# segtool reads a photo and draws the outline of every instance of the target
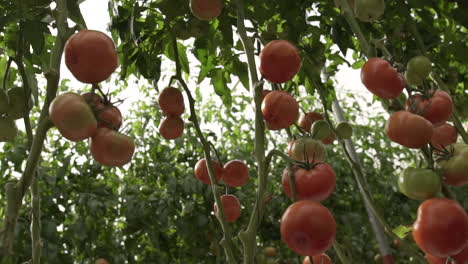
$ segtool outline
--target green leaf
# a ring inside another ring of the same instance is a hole
[[[412,231],[412,228],[407,226],[399,225],[399,226],[393,229],[393,231],[396,235],[402,239],[404,239],[407,235],[408,233]]]
[[[24,40],[31,45],[36,55],[41,54],[44,47],[44,39],[45,41],[44,35],[43,28],[40,21],[36,21],[26,20],[23,25],[23,32]]]
[[[249,78],[248,67],[247,63],[243,62],[242,62],[236,58],[233,60],[232,67],[233,65],[233,70],[232,74],[233,74],[239,78],[242,84],[245,88],[247,90],[249,90]]]
[[[211,82],[215,89],[216,94],[220,96],[224,104],[229,108],[232,102],[232,98],[230,92],[230,91],[227,85],[227,81],[225,77],[224,72],[222,69],[215,69],[211,71],[210,75],[211,79]]]
[[[361,60],[357,60],[359,61],[356,61],[350,66],[354,69],[361,69],[362,67],[365,63],[365,61]]]

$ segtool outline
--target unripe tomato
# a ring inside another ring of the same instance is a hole
[[[433,134],[433,126],[429,121],[422,117],[411,113],[407,111],[399,111],[392,114],[387,122],[385,127],[386,133],[390,140],[406,147],[411,148],[421,148],[430,142]]]
[[[222,195],[221,197],[221,201],[223,206],[224,212],[225,217],[227,222],[235,222],[240,216],[241,212],[241,208],[240,203],[236,196],[232,195]],[[218,208],[216,203],[214,203],[214,212],[217,217],[219,217],[218,214]]]
[[[168,87],[163,90],[159,96],[158,101],[160,107],[162,111],[165,115],[172,116],[181,116],[183,113],[185,109],[184,99],[182,93],[179,89],[171,87]]]
[[[105,166],[113,167],[115,166],[120,167],[130,162],[135,150],[135,145],[134,140],[130,137],[126,135],[121,134],[118,132],[108,128],[102,127],[98,128],[96,133],[91,139],[90,147],[91,153],[94,159],[101,164]]]
[[[267,128],[271,130],[277,130],[289,127],[297,120],[299,113],[299,106],[297,102],[291,95],[286,92],[282,91],[274,91],[265,96],[262,105],[262,112]]]
[[[464,208],[455,201],[443,198],[433,198],[423,202],[418,209],[417,219],[413,226],[413,237],[418,246],[425,252],[437,257],[446,257],[455,255],[461,252],[468,244],[468,216]]]
[[[209,177],[207,165],[205,157],[197,162],[194,169],[194,173],[195,177],[199,179],[202,182],[206,184],[211,184],[210,178]],[[223,168],[217,161],[211,160],[212,165],[214,170],[216,182],[220,180],[223,176],[224,172]]]
[[[321,163],[312,168],[314,169],[307,170],[303,168],[293,168],[294,172],[293,177],[295,185],[296,200],[310,200],[319,202],[328,198],[335,188],[336,182],[336,175],[332,167],[326,163]],[[289,169],[285,168],[283,172],[282,179],[283,190],[288,197],[291,197],[291,193],[289,177]]]
[[[312,124],[311,131],[312,137],[315,139],[322,140],[328,138],[332,133],[332,131],[329,125],[326,121],[322,120],[317,120]]]
[[[296,160],[302,161],[315,162],[320,161],[324,161],[326,157],[326,152],[325,148],[321,142],[309,137],[303,137],[295,141],[292,147],[290,157]]]
[[[268,257],[272,257],[276,256],[277,252],[276,254],[276,249],[273,247],[265,247],[263,251],[265,256]]]
[[[309,112],[305,114],[307,115],[301,115],[298,122],[298,126],[302,129],[307,132],[310,132],[313,124],[318,120],[323,120],[323,115],[317,112]],[[332,144],[335,139],[336,139],[336,135],[332,133],[327,137],[323,139],[321,139],[321,142],[326,145],[331,144]]]
[[[301,59],[298,51],[296,47],[291,43],[285,40],[275,40],[268,43],[262,50],[260,54],[260,71],[264,78],[269,81],[273,83],[283,83],[292,80],[295,75],[299,72],[301,65]]]
[[[166,139],[175,139],[181,137],[183,133],[184,127],[184,123],[182,119],[180,117],[176,116],[169,116],[161,122],[159,127],[159,131],[162,137]]]
[[[451,125],[447,123],[437,127],[434,127],[434,131],[433,135],[431,139],[431,143],[434,147],[435,148],[439,150],[443,150],[443,147],[446,146],[456,143],[458,134],[456,128]]]
[[[4,118],[0,118],[0,142],[4,142],[13,141],[16,136],[18,133],[18,129],[16,125],[15,121],[8,117],[2,117]]]
[[[347,122],[340,122],[337,126],[336,128],[337,136],[342,139],[349,139],[352,137],[353,131],[353,127]]]
[[[450,117],[453,111],[453,104],[451,96],[447,92],[440,90],[436,90],[433,94],[431,98],[427,98],[420,94],[414,94],[407,100],[405,108],[408,111],[419,114],[428,120],[435,126],[439,126],[445,123]]]
[[[336,230],[336,224],[333,216],[329,210],[318,202],[307,200],[302,200],[294,203],[288,207],[282,216],[280,226],[281,235],[282,239],[289,248],[298,254],[304,256],[314,256],[322,253],[331,247],[335,240]]]
[[[405,75],[408,84],[416,85],[420,85],[422,84],[424,79],[425,79],[429,76],[432,67],[431,62],[427,57],[423,56],[417,56],[415,57],[414,57],[408,62],[407,67],[407,71]]]
[[[400,192],[401,192],[410,198],[418,200],[423,200],[434,197],[441,189],[441,183],[440,176],[436,174],[433,170],[421,168],[410,168],[403,170],[399,177],[398,181],[398,185]]]
[[[249,171],[247,165],[243,162],[239,160],[232,160],[227,163],[224,166],[223,181],[229,186],[234,187],[238,187],[243,185],[247,182],[249,175]]]
[[[454,146],[455,150],[454,155],[448,160],[443,160],[438,162],[438,166],[442,168],[444,180],[447,184],[455,186],[462,186],[468,184],[468,146],[464,144],[460,143],[461,144],[455,144],[448,147],[449,149]]]
[[[93,136],[96,132],[97,126],[97,121],[90,107],[82,97],[75,93],[69,92],[57,96],[51,103],[49,107],[49,114],[52,121],[59,131],[62,136],[72,141],[80,141]]]
[[[101,82],[105,80],[114,72],[118,65],[118,57],[113,40],[103,33],[95,30],[82,30],[70,37],[65,44],[64,52],[65,56],[65,64],[76,79],[84,83],[88,83],[93,84]]]
[[[385,9],[385,5],[384,0],[355,0],[355,4],[354,9],[356,17],[360,20],[366,22],[372,22],[376,20],[382,16],[384,12]]]
[[[392,99],[398,97],[401,93],[405,86],[404,78],[386,61],[380,58],[371,58],[364,64],[361,70],[361,81],[370,92],[383,99]]]
[[[190,8],[193,15],[199,19],[208,21],[214,19],[220,15],[224,5],[222,0],[190,0]]]
[[[122,115],[119,109],[116,107],[110,104],[99,104],[96,108],[95,107],[98,121],[98,127],[106,127],[112,129],[117,130],[121,127],[122,123]]]

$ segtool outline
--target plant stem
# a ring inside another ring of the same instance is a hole
[[[13,59],[11,56],[8,60],[5,71],[3,79],[2,89],[6,90],[6,85],[9,73],[9,72]]]
[[[36,171],[36,176],[33,181],[31,188],[32,210],[31,230],[32,248],[32,264],[40,264],[41,252],[42,247],[41,234],[41,217],[40,194],[38,180],[38,174]]]

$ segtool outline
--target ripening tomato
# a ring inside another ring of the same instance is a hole
[[[247,181],[249,177],[249,171],[247,165],[243,162],[239,160],[232,160],[227,163],[224,166],[223,181],[229,186],[234,187],[238,187],[244,185]]]
[[[93,136],[96,132],[97,126],[97,121],[91,109],[84,99],[80,95],[70,92],[69,92],[56,96],[49,106],[49,114],[52,121],[59,131],[62,136],[72,141],[80,141]]]
[[[176,116],[169,116],[161,122],[159,126],[159,131],[162,137],[166,139],[175,139],[181,137],[183,133],[184,127],[184,123],[182,119],[180,117]]]
[[[118,57],[113,40],[105,34],[101,32],[93,30],[82,30],[70,37],[65,44],[64,52],[65,56],[65,64],[76,79],[84,83],[96,84],[105,80],[114,72],[118,65]]]
[[[433,126],[429,121],[422,117],[407,111],[399,111],[392,114],[387,122],[385,127],[386,133],[390,140],[406,147],[411,148],[421,148],[430,142],[433,134]]]
[[[199,19],[208,21],[214,19],[220,15],[224,5],[222,0],[190,0],[190,8],[193,15]]]
[[[312,263],[310,261],[310,257],[308,257],[308,256],[304,258],[303,263],[304,264],[332,264],[332,262],[330,258],[327,254],[323,253],[312,257]]]
[[[182,93],[179,89],[171,87],[168,87],[163,90],[159,96],[158,101],[160,107],[162,111],[165,115],[172,116],[181,116],[183,113],[185,109],[184,99]]]
[[[299,200],[310,200],[319,202],[328,198],[335,188],[336,182],[336,175],[332,167],[326,163],[320,163],[310,170],[298,167],[293,169],[294,173],[293,176],[295,185],[296,199]],[[291,192],[289,178],[289,169],[285,168],[283,172],[282,179],[283,190],[288,197],[291,197]]]
[[[399,175],[398,182],[398,187],[401,192],[410,198],[418,200],[423,200],[434,197],[441,189],[441,181],[440,176],[431,169],[417,168],[408,167]]]
[[[263,251],[265,256],[268,257],[272,257],[276,256],[277,252],[276,254],[276,248],[269,246],[271,247],[265,247]]]
[[[434,126],[438,126],[444,124],[450,117],[453,111],[453,104],[451,96],[447,92],[440,90],[438,90],[433,93],[432,97],[428,98],[423,95],[419,94],[414,94],[407,100],[405,108],[408,111],[419,114],[431,122]]]
[[[437,127],[434,127],[434,131],[433,135],[431,139],[431,143],[434,147],[435,148],[439,150],[443,150],[443,147],[446,146],[456,143],[458,134],[457,135],[457,131],[455,127],[447,123]]]
[[[222,195],[221,198],[221,202],[223,206],[223,209],[225,217],[227,222],[235,222],[240,216],[241,212],[241,208],[240,203],[236,196],[232,195]],[[216,203],[214,203],[214,212],[217,217],[218,217],[218,207]]]
[[[326,152],[325,148],[321,142],[312,138],[308,137],[304,137],[296,140],[292,146],[291,155],[289,156],[296,160],[309,162],[324,161],[326,156]]]
[[[262,112],[267,128],[271,130],[277,130],[289,127],[297,120],[299,113],[299,106],[297,102],[291,95],[286,92],[282,91],[274,91],[266,95],[263,101],[262,106]]]
[[[291,43],[285,40],[275,40],[268,43],[262,50],[260,54],[260,71],[264,78],[273,83],[283,83],[289,81],[299,72],[301,65],[301,59],[298,51],[296,47]]]
[[[122,115],[119,109],[111,104],[98,104],[95,109],[98,121],[98,127],[106,127],[112,129],[117,130],[121,127],[122,123]]]
[[[386,61],[380,58],[371,58],[364,64],[361,70],[361,81],[370,92],[383,99],[392,99],[398,97],[401,93],[405,86],[404,78]]]
[[[331,247],[335,240],[336,232],[336,224],[333,216],[329,210],[324,206],[317,202],[306,200],[302,200],[294,203],[288,207],[282,216],[280,226],[281,235],[282,239],[288,247],[298,254],[304,256],[314,256],[324,252]]]
[[[194,170],[194,174],[197,179],[206,184],[211,184],[211,182],[208,171],[206,160],[207,159],[203,158],[196,163]],[[211,161],[214,171],[216,182],[220,180],[223,177],[224,171],[223,167],[216,161],[212,160]]]
[[[114,130],[104,127],[100,127],[102,128],[98,128],[96,133],[91,139],[90,147],[91,153],[94,159],[98,162],[103,165],[112,167],[116,166],[119,167],[124,165],[130,162],[135,150],[135,145],[134,141],[131,137],[122,134]]]
[[[425,252],[437,257],[446,257],[455,255],[461,252],[468,244],[468,216],[464,208],[455,201],[443,198],[433,198],[423,202],[418,209],[417,219],[413,226],[413,237],[418,246]]]
[[[453,156],[446,160],[437,161],[437,165],[442,168],[444,180],[447,184],[455,186],[462,186],[468,184],[468,145],[461,143],[457,143],[446,147],[449,149],[454,149]]]

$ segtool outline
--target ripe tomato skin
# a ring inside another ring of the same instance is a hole
[[[298,254],[304,256],[314,256],[322,253],[329,249],[335,240],[336,232],[336,224],[333,216],[329,210],[318,202],[307,200],[302,200],[294,203],[288,207],[281,218],[280,229],[282,239],[287,246]]]
[[[427,258],[428,264],[446,264],[446,259],[448,259],[444,257],[444,258],[434,256],[428,253],[426,253],[425,256],[426,260]]]
[[[119,109],[116,107],[112,105],[99,104],[96,108],[97,115],[98,121],[98,127],[106,127],[112,129],[117,130],[121,127],[122,123],[122,115]]]
[[[318,202],[322,201],[328,198],[335,188],[336,182],[336,175],[332,167],[326,163],[320,163],[310,170],[307,170],[303,168],[294,168],[294,177],[296,196],[296,200],[310,200]],[[291,196],[291,192],[288,173],[290,172],[287,168],[283,170],[282,180],[283,190],[289,198]]]
[[[386,133],[390,140],[406,147],[411,148],[421,148],[430,142],[433,134],[433,127],[431,123],[427,120],[420,116],[411,113],[407,111],[399,111],[392,114],[387,122],[385,127]]]
[[[119,167],[124,165],[130,162],[135,150],[135,145],[134,140],[130,137],[126,135],[121,134],[114,130],[104,127],[100,127],[102,128],[98,128],[96,133],[91,139],[90,147],[91,153],[94,159],[98,162],[103,165],[112,167],[116,166]]]
[[[468,245],[466,248],[459,253],[458,254],[454,256],[454,258],[457,262],[455,263],[460,264],[467,264],[468,262]]]
[[[398,187],[401,192],[410,198],[418,200],[423,200],[434,197],[441,189],[441,180],[439,175],[432,170],[428,169],[407,167],[399,176],[398,181]]]
[[[434,131],[433,135],[431,139],[431,143],[435,148],[439,150],[443,150],[443,146],[445,146],[450,145],[456,143],[458,134],[455,127],[447,123],[445,123],[440,126],[436,127],[434,127]]]
[[[243,162],[239,160],[232,160],[227,163],[224,166],[223,180],[228,186],[235,187],[239,187],[245,184],[247,181],[249,177],[249,171],[247,165]]]
[[[210,178],[209,177],[207,165],[205,157],[196,163],[194,170],[195,177],[199,179],[202,182],[206,184],[211,184]],[[217,182],[223,177],[224,171],[223,167],[216,161],[212,160],[211,160],[215,175],[216,182]]]
[[[321,142],[309,137],[304,137],[296,140],[292,146],[291,155],[289,156],[296,160],[303,161],[313,162],[320,161],[324,161],[326,157],[326,152],[325,148]]]
[[[65,44],[65,48],[64,52],[65,56],[65,64],[76,79],[84,83],[88,83],[93,84],[101,82],[105,80],[114,72],[118,65],[118,57],[113,40],[105,34],[101,32],[92,30],[82,30],[70,37]]]
[[[231,223],[236,221],[240,216],[241,212],[241,208],[240,203],[236,196],[232,195],[222,195],[221,198],[222,206],[223,204],[224,213],[227,222]],[[218,217],[218,208],[216,203],[214,203],[214,212],[217,217]]]
[[[308,256],[304,258],[303,263],[304,264],[332,264],[332,262],[330,258],[327,254],[323,253],[312,257],[312,263],[310,261],[310,257],[308,257]]]
[[[91,109],[84,99],[79,94],[69,92],[57,96],[52,102],[49,107],[49,114],[52,121],[59,131],[62,136],[72,141],[80,141],[93,136],[96,132],[97,126],[97,122]]]
[[[222,0],[190,0],[190,7],[192,14],[196,17],[201,20],[209,21],[214,19],[220,15],[224,5],[223,4]]]
[[[361,80],[367,89],[375,95],[383,99],[392,99],[398,97],[401,93],[405,86],[404,78],[386,61],[380,58],[371,58],[364,64],[361,70]]]
[[[468,262],[468,247],[467,247],[459,253],[457,255],[453,256],[454,261],[451,261],[450,264],[467,264]],[[430,264],[446,264],[447,262],[447,258],[442,258],[430,255],[427,252],[425,256],[429,263]]]
[[[262,50],[260,54],[260,71],[264,78],[273,83],[283,83],[289,81],[299,72],[301,65],[301,60],[299,53],[297,49],[293,44],[288,41],[284,40],[273,40],[266,45]]]
[[[312,126],[315,121],[319,120],[323,120],[323,116],[321,113],[315,112],[309,112],[304,115],[301,115],[298,121],[298,126],[302,129],[307,132],[310,132]],[[335,139],[336,139],[336,135],[333,134],[328,137],[324,139],[321,140],[322,143],[326,145],[332,144]]]
[[[419,94],[415,94],[410,97],[407,101],[405,106],[406,110],[415,113],[421,114],[425,118],[431,122],[435,126],[439,126],[445,123],[450,117],[453,111],[453,102],[451,97],[446,91],[438,90],[433,93],[432,97],[427,99],[423,95]]]
[[[262,112],[267,128],[271,130],[277,130],[289,127],[297,120],[299,113],[299,106],[297,102],[291,95],[286,92],[282,91],[274,91],[266,95],[262,103]]]
[[[184,113],[185,107],[184,100],[182,92],[179,89],[171,87],[168,87],[163,90],[159,96],[158,101],[160,107],[162,111],[165,115],[172,116],[180,116]]]
[[[182,136],[184,128],[184,123],[182,119],[180,117],[176,116],[169,116],[161,122],[159,127],[159,131],[162,137],[169,140],[178,138]]]
[[[461,252],[468,244],[468,216],[464,208],[455,201],[443,198],[433,198],[423,202],[418,208],[417,219],[413,226],[412,234],[415,241],[420,248],[425,252],[437,257],[446,257],[455,255]]]

